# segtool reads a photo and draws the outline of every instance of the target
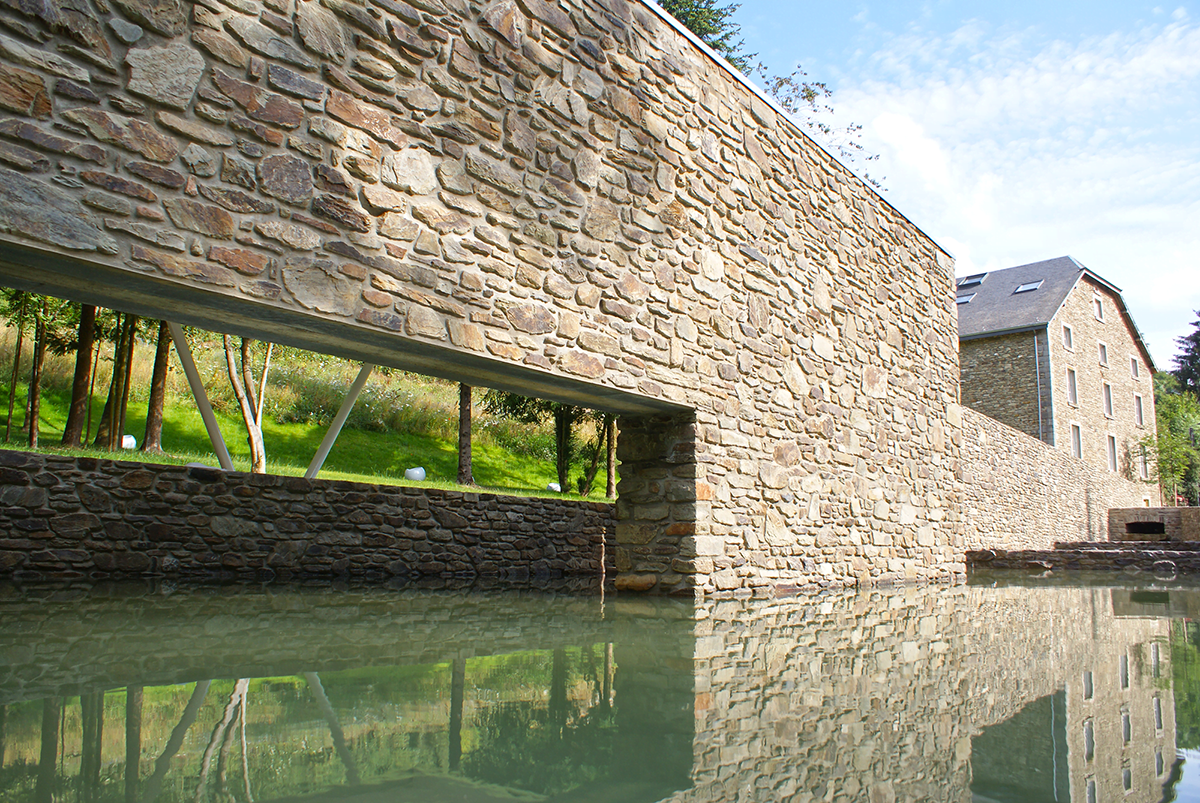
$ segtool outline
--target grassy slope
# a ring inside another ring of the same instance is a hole
[[[457,442],[426,434],[406,432],[373,432],[344,428],[318,477],[374,483],[460,488],[454,481],[457,473]],[[162,443],[167,455],[149,455],[139,452],[108,453],[93,449],[62,450],[59,446],[69,403],[69,391],[48,386],[43,393],[39,429],[42,451],[66,452],[140,461],[179,464],[194,462],[218,465],[200,415],[192,401],[168,397],[165,409]],[[544,490],[555,478],[554,462],[513,453],[489,442],[474,443],[472,450],[474,479],[481,488],[522,495],[557,496]],[[325,425],[302,423],[280,423],[265,415],[264,432],[269,473],[302,476],[328,429]],[[239,470],[249,470],[249,451],[241,418],[217,411],[216,415],[234,463]],[[127,415],[126,431],[139,438],[145,427],[145,402],[131,400]],[[13,436],[8,448],[26,449],[24,434],[16,431],[23,419],[22,403],[28,390],[19,382]],[[405,469],[417,466],[425,467],[428,481],[417,483],[403,479]],[[104,396],[98,387],[93,402],[93,432],[102,412]],[[603,500],[603,468],[590,498]],[[7,404],[8,382],[0,382],[0,400]],[[0,439],[3,435],[3,420],[0,416]]]

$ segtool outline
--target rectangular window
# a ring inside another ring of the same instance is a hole
[[[1088,778],[1086,782],[1086,803],[1097,803],[1098,798],[1097,795],[1097,786],[1094,778]]]
[[[1084,700],[1089,700],[1093,699],[1094,693],[1094,684],[1092,671],[1088,670],[1083,673],[1083,696]]]
[[[1165,764],[1163,756],[1162,749],[1158,748],[1155,753],[1155,772],[1157,777],[1161,777],[1163,775],[1165,768]]]
[[[1123,710],[1121,713],[1121,726],[1123,743],[1127,745],[1132,741],[1132,734],[1131,717],[1128,710]]]
[[[1095,295],[1093,298],[1093,309],[1096,320],[1103,322],[1104,320],[1104,311],[1103,300],[1101,296]]]
[[[1161,652],[1159,643],[1152,643],[1150,646],[1151,666],[1151,670],[1153,678],[1159,678],[1161,673]]]
[[[1043,284],[1044,280],[1037,280],[1037,281],[1025,283],[1020,285],[1014,290],[1014,294],[1017,294],[1029,292],[1036,290]]]
[[[1067,400],[1070,405],[1078,405],[1078,396],[1077,377],[1075,369],[1068,368],[1066,377],[1067,391]]]
[[[1121,689],[1128,689],[1130,684],[1129,677],[1129,661],[1127,653],[1119,656],[1119,683]]]
[[[1084,757],[1085,761],[1089,761],[1093,760],[1095,752],[1095,745],[1094,728],[1092,720],[1088,719],[1083,723],[1084,745]]]
[[[1156,731],[1161,731],[1163,728],[1163,714],[1161,698],[1156,695],[1153,699],[1153,710],[1155,727]]]
[[[1082,444],[1081,427],[1077,424],[1071,424],[1070,430],[1071,434],[1071,452],[1074,457],[1078,458],[1082,458]]]
[[[1148,460],[1144,451],[1139,455],[1138,464],[1138,468],[1139,478],[1145,481],[1149,481],[1149,475]],[[1149,507],[1149,500],[1144,500],[1145,506]]]
[[[1139,361],[1137,357],[1131,357],[1131,375],[1133,379],[1140,379],[1140,366]]]
[[[1108,467],[1109,471],[1115,473],[1117,470],[1117,451],[1116,438],[1112,435],[1107,436]]]
[[[1062,328],[1062,340],[1064,348],[1068,350],[1073,350],[1073,331],[1071,326],[1064,324]]]
[[[1133,787],[1131,766],[1125,765],[1122,769],[1122,778],[1123,790],[1127,793],[1131,791]]]
[[[956,299],[956,304],[959,305],[968,304],[977,294],[973,293],[968,295],[962,296],[958,296]]]
[[[1113,418],[1113,409],[1112,386],[1108,382],[1102,384],[1102,398],[1104,415],[1109,418]]]
[[[1134,394],[1134,416],[1136,426],[1140,427],[1144,426],[1143,401],[1143,397],[1138,394]]]
[[[1105,343],[1101,342],[1098,345],[1098,361],[1101,366],[1108,366],[1108,360],[1107,347]]]

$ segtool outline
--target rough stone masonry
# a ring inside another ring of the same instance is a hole
[[[957,344],[949,256],[651,5],[623,0],[195,0],[49,0],[34,4],[4,1],[0,19],[0,282],[145,314],[461,380],[588,404],[622,413],[616,562],[618,587],[668,593],[954,576],[964,571],[957,539]]]

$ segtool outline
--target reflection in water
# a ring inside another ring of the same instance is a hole
[[[1173,798],[1182,767],[1175,747],[1200,748],[1200,635],[1185,619],[1200,607],[1195,591],[1134,588],[940,587],[822,594],[770,601],[681,601],[518,594],[463,595],[282,588],[159,590],[116,586],[90,592],[5,589],[0,594],[0,801],[356,801],[736,801],[1158,801]]]

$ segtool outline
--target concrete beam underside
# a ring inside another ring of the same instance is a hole
[[[353,360],[429,375],[478,387],[488,387],[624,415],[675,415],[688,412],[687,406],[528,368],[445,346],[437,346],[364,325],[341,322],[297,309],[174,283],[93,262],[0,241],[0,284],[20,289],[188,325],[215,332],[243,336]]]

